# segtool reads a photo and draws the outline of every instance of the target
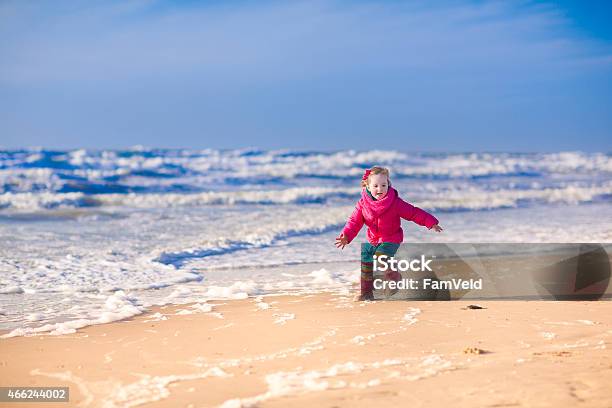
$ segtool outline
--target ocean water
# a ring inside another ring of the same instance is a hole
[[[602,153],[560,152],[543,154],[497,153],[431,154],[394,151],[342,151],[332,152],[246,149],[240,150],[168,150],[137,147],[127,150],[0,150],[0,329],[9,336],[39,333],[68,333],[86,325],[113,321],[139,314],[151,306],[241,298],[249,296],[326,290],[349,291],[358,278],[359,242],[365,239],[365,228],[355,242],[340,252],[333,243],[360,195],[359,182],[364,169],[378,163],[391,168],[393,184],[402,198],[435,214],[445,231],[441,235],[404,221],[405,242],[612,242],[612,154]]]

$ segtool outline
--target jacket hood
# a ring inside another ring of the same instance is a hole
[[[365,188],[362,189],[362,197],[361,199],[363,208],[367,211],[377,216],[381,215],[383,213],[391,207],[398,195],[397,191],[392,187],[390,187],[386,196],[382,199],[377,200],[373,200],[368,194]]]

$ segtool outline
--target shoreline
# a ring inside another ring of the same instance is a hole
[[[306,295],[275,295],[235,300],[155,307],[144,313],[121,321],[84,327],[69,335],[41,335],[1,339],[0,360],[4,372],[0,386],[70,386],[70,403],[44,403],[40,406],[144,406],[148,407],[253,406],[307,406],[324,403],[338,406],[406,404],[417,406],[551,406],[612,406],[612,392],[606,379],[612,374],[612,318],[608,302],[576,301],[572,302],[477,300],[352,302],[352,296],[322,293]],[[466,308],[475,302],[485,309]]]

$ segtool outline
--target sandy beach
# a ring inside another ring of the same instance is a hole
[[[139,0],[91,1],[0,1],[0,248],[0,408],[274,408],[517,408],[612,407],[612,1],[486,0],[199,1]]]
[[[70,386],[70,403],[40,403],[27,406],[124,407],[161,407],[318,406],[337,407],[360,406],[390,406],[521,407],[568,406],[612,407],[612,357],[611,348],[612,320],[610,302],[487,301],[483,302],[383,301],[356,303],[351,297],[336,294],[256,297],[240,300],[160,307],[125,321],[86,327],[68,335],[17,337],[1,339],[0,360],[2,371],[0,386]],[[470,304],[478,304],[483,309],[470,309]]]

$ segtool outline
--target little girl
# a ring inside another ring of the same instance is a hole
[[[375,166],[370,169],[366,170],[361,180],[362,190],[361,198],[357,203],[342,232],[336,240],[335,245],[342,249],[356,237],[364,224],[368,226],[367,235],[368,243],[362,245],[361,256],[361,293],[358,300],[373,300],[373,256],[386,255],[390,257],[394,256],[403,240],[403,231],[401,227],[401,218],[411,221],[441,233],[443,229],[438,225],[438,221],[433,215],[402,200],[395,189],[391,187],[388,168]],[[395,276],[392,274],[386,274],[385,278],[389,276]]]

